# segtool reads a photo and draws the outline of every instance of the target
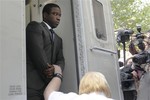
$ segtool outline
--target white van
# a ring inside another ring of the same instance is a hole
[[[78,85],[81,78],[87,71],[98,71],[104,74],[110,86],[112,94],[112,98],[116,100],[123,100],[123,96],[121,91],[119,71],[118,60],[117,54],[115,37],[114,36],[112,19],[110,5],[110,0],[29,0],[0,0],[0,100],[27,100],[26,95],[26,44],[25,29],[27,24],[31,21],[37,21],[42,22],[42,9],[45,4],[51,2],[58,4],[61,8],[62,12],[62,15],[60,24],[55,31],[63,40],[64,55],[66,64],[64,71],[64,77],[63,82],[61,87],[61,91],[66,92],[78,92]]]

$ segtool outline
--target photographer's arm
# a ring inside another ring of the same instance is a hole
[[[44,92],[44,99],[47,100],[48,100],[49,96],[49,94],[50,96],[53,91],[58,91],[60,87],[62,79],[62,71],[60,67],[56,65],[54,65],[55,70],[55,74],[53,75],[55,75],[51,81],[49,83],[46,88]]]
[[[134,71],[136,70],[132,71],[132,74],[134,78],[137,78],[138,76],[136,71]]]
[[[134,43],[133,45],[132,40],[129,45],[129,52],[133,55],[138,53],[136,49]]]

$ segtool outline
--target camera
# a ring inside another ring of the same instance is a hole
[[[131,67],[131,65],[129,65],[125,66],[122,70],[121,68],[120,72],[121,84],[123,92],[124,91],[131,91],[136,90],[135,81],[133,78],[133,74],[131,72],[133,71]]]
[[[140,53],[133,56],[135,57],[132,58],[132,62],[133,60],[135,70],[137,70],[144,71],[145,73],[146,69],[145,70],[146,66],[150,64],[150,53],[146,52],[148,51],[144,51]]]
[[[134,31],[130,29],[125,29],[127,30],[119,30],[117,36],[117,42],[123,42],[121,43],[128,41],[129,41],[130,37],[130,34],[131,36],[134,32]]]
[[[146,64],[148,59],[148,57],[147,53],[142,53],[140,54],[135,54],[133,58],[132,59],[133,63],[140,65],[142,64]]]
[[[136,34],[136,39],[144,39],[146,37],[142,34],[138,34],[140,33]]]
[[[126,79],[128,80],[121,81],[122,89],[124,91],[131,91],[136,90],[135,81],[134,79]]]
[[[141,25],[137,25],[137,30],[140,34],[141,32],[142,28],[141,30]]]
[[[144,51],[145,49],[145,47],[144,40],[146,36],[142,33],[141,32],[141,26],[137,26],[137,31],[139,32],[135,35],[136,39],[134,40],[134,44],[137,45],[140,50]]]
[[[136,37],[137,42],[138,40],[138,43],[142,44],[145,37],[143,33],[141,33],[141,26],[137,26],[137,31],[139,32],[135,35]]]

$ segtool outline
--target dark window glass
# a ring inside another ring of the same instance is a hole
[[[96,35],[98,39],[105,40],[106,42],[107,38],[106,31],[105,23],[104,14],[103,7],[102,3],[101,3],[97,0],[92,0],[93,4],[94,19],[95,21],[95,29]]]

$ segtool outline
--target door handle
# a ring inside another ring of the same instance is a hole
[[[113,54],[117,54],[117,52],[106,49],[101,48],[97,47],[94,47],[89,50],[93,51],[96,50],[105,52]]]

